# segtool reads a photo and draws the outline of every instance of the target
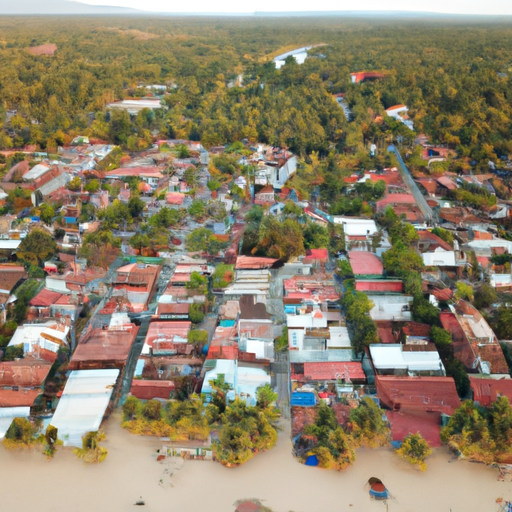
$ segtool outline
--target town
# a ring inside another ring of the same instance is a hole
[[[6,100],[0,141],[0,450],[39,450],[49,460],[70,453],[89,463],[109,462],[109,426],[115,424],[131,439],[147,438],[161,446],[150,458],[154,466],[170,468],[178,460],[238,473],[250,460],[264,457],[286,439],[289,458],[311,472],[350,473],[359,457],[385,449],[414,472],[424,472],[437,452],[493,467],[498,481],[512,481],[512,299],[512,201],[512,148],[507,131],[498,129],[483,142],[454,114],[437,113],[435,121],[397,89],[396,70],[371,65],[320,72],[331,57],[332,44],[315,39],[296,46],[283,45],[259,60],[199,86],[195,78],[159,80],[159,73],[144,71],[150,78],[117,85],[71,128],[64,106],[56,106],[52,120]],[[377,470],[362,481],[367,499],[393,503],[395,491]],[[60,43],[23,47],[25,57],[44,63],[59,58]],[[237,503],[237,512],[270,510],[256,499]],[[310,95],[299,110],[286,101],[298,102],[306,88]],[[488,121],[502,124],[494,106]],[[230,102],[232,119],[220,111]],[[508,73],[495,74],[493,80],[508,80]]]

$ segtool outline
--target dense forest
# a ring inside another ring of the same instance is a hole
[[[383,116],[384,122],[372,122],[394,104],[408,104],[417,133],[426,133],[432,141],[447,144],[460,155],[482,162],[512,153],[512,25],[504,23],[437,21],[301,18],[151,18],[111,17],[13,18],[5,17],[0,20],[0,118],[4,128],[0,133],[0,150],[32,143],[48,149],[70,141],[71,135],[85,134],[127,146],[130,139],[130,149],[145,148],[154,136],[201,140],[207,147],[245,138],[286,146],[304,156],[314,151],[325,156],[332,148],[349,155],[364,151],[370,141],[382,145],[399,136],[411,138],[412,133],[402,124]],[[137,83],[173,85],[163,100],[168,109],[130,120],[128,114],[100,115],[107,103],[139,94]],[[301,66],[291,59],[278,71],[271,60],[281,51],[304,45],[326,43],[310,51],[310,58]],[[386,79],[352,85],[349,73],[363,70],[380,70],[389,73]],[[342,91],[355,116],[350,124],[331,95]],[[26,48],[47,43],[58,45],[54,56],[33,56]],[[242,73],[244,86],[230,88],[226,84]],[[16,114],[7,121],[5,113],[16,109]]]

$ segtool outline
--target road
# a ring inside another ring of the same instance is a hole
[[[420,191],[417,185],[405,164],[399,152],[394,145],[388,145],[388,152],[392,153],[397,157],[400,173],[404,181],[410,192],[414,197],[418,206],[425,217],[425,221],[436,222],[436,217],[425,198]]]

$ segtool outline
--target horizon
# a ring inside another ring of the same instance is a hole
[[[305,0],[279,0],[278,2],[267,0],[260,1],[258,9],[245,8],[233,0],[223,0],[215,3],[216,8],[212,11],[212,3],[207,0],[198,0],[194,3],[195,9],[191,11],[189,4],[177,3],[171,6],[167,0],[155,0],[142,8],[137,0],[70,0],[76,3],[83,3],[94,6],[130,8],[141,12],[168,13],[191,15],[251,15],[258,13],[282,15],[282,14],[321,15],[321,13],[344,12],[379,12],[421,14],[488,16],[507,15],[512,15],[512,3],[504,0],[491,0],[484,4],[476,0],[432,0],[427,10],[425,5],[420,3],[412,4],[406,0],[388,0],[384,2],[376,0],[362,0],[355,5],[346,1],[342,3],[336,0],[323,0],[317,4],[318,8],[311,10],[311,4]]]

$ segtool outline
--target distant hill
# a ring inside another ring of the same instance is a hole
[[[0,0],[0,15],[78,15],[87,14],[91,15],[100,14],[138,14],[143,12],[134,9],[119,7],[90,5],[74,1],[62,0]]]

